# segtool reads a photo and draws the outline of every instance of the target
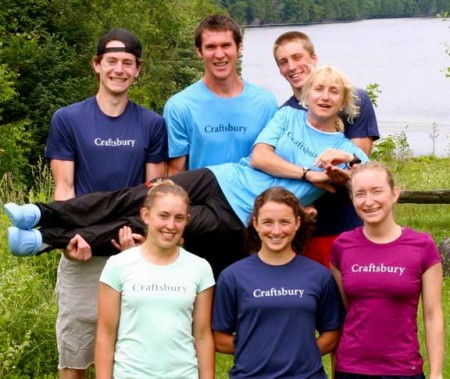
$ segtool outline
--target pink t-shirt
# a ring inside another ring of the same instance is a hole
[[[369,375],[416,375],[422,373],[423,360],[420,354],[417,333],[417,317],[418,303],[421,291],[421,276],[429,268],[440,261],[440,256],[436,246],[431,237],[427,234],[404,228],[401,236],[395,241],[385,244],[377,244],[367,240],[360,227],[352,231],[343,233],[334,242],[330,259],[331,263],[341,271],[344,291],[348,302],[348,312],[345,320],[343,333],[337,353],[336,364],[337,371]]]

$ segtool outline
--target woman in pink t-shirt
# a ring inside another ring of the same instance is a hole
[[[343,332],[336,355],[336,379],[390,378],[415,379],[424,378],[423,361],[419,349],[417,318],[419,297],[422,297],[426,347],[429,366],[429,379],[443,379],[444,329],[441,293],[442,289],[442,264],[435,244],[429,235],[397,224],[394,217],[394,207],[401,191],[394,184],[391,172],[378,162],[369,162],[354,168],[350,183],[352,200],[358,214],[363,221],[363,226],[342,234],[334,243],[330,259],[332,272],[338,284],[348,311],[344,324]]]

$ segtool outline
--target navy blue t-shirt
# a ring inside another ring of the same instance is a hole
[[[45,153],[45,158],[71,161],[75,162],[75,196],[98,191],[110,191],[140,184],[145,180],[145,169],[146,163],[158,163],[166,160],[168,156],[167,137],[166,125],[163,118],[157,114],[129,100],[124,112],[120,116],[114,117],[107,116],[100,109],[94,96],[83,101],[59,109],[53,116]]]
[[[317,345],[315,331],[323,332],[338,329],[342,325],[345,313],[337,286],[328,269],[304,256],[297,256],[287,264],[278,266],[269,265],[260,260],[259,255],[255,254],[232,264],[219,275],[215,294],[212,326],[214,330],[235,335],[235,350],[234,365],[230,372],[230,378],[257,378],[264,379],[287,378],[308,378],[312,376],[319,378],[326,378],[323,369],[321,355]]]
[[[355,211],[346,187],[342,186],[335,186],[336,190],[334,194],[328,192],[315,201],[314,205],[317,210],[317,221],[314,236],[328,236],[340,234],[344,231],[351,230],[358,226],[363,225]],[[365,91],[361,89],[356,89],[356,93],[358,100],[358,105],[360,108],[358,117],[351,123],[344,119],[344,134],[348,139],[369,137],[376,141],[379,138],[379,134],[377,122],[374,110],[369,97]],[[288,106],[298,109],[305,109],[293,95],[281,107]]]

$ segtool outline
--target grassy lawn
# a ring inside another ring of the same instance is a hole
[[[403,162],[391,162],[397,184],[401,189],[409,190],[450,189],[450,172],[447,168],[450,164],[450,158],[437,159],[430,157],[422,157]],[[443,239],[450,238],[450,205],[438,204],[398,204],[396,211],[397,220],[401,224],[430,233],[438,245]],[[450,354],[450,338],[448,330],[450,326],[450,277],[448,276],[444,280],[443,303],[445,322],[447,331],[446,346],[446,352]],[[228,378],[227,371],[232,365],[232,357],[217,353],[217,379]],[[418,321],[420,326],[419,335],[421,341],[422,355],[426,357],[424,346],[424,332],[421,312],[419,312]],[[450,377],[450,360],[444,362],[444,378]],[[324,364],[328,373],[330,369],[329,357],[324,357]],[[425,362],[425,373],[427,373],[427,362]]]
[[[18,259],[10,255],[6,243],[6,229],[9,224],[1,209],[0,216],[0,379],[56,379],[57,356],[54,329],[56,310],[54,295],[54,286],[59,254],[48,254],[28,259]],[[390,166],[394,169],[397,181],[401,188],[407,190],[450,189],[450,158],[438,159],[425,157],[401,162],[391,162]],[[450,205],[429,205],[401,204],[397,206],[397,218],[401,224],[431,233],[437,244],[446,238],[450,238]],[[36,176],[36,187],[33,191],[25,193],[6,180],[0,183],[0,204],[1,208],[5,202],[13,200],[22,202],[24,198],[43,201],[49,198],[51,193],[51,186],[47,179],[48,173],[43,172]],[[217,379],[228,378],[227,373],[232,364],[232,357],[217,354]],[[445,319],[447,330],[450,325],[450,277],[445,277],[443,298]],[[419,335],[423,350],[424,344],[422,317],[419,312]],[[446,360],[443,378],[450,377],[450,360]],[[446,337],[446,351],[450,353],[450,338]],[[325,366],[329,369],[329,359],[325,356]]]

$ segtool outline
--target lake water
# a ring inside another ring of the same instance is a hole
[[[450,155],[450,80],[445,77],[444,71],[450,64],[450,58],[446,53],[446,47],[450,42],[450,21],[445,22],[440,19],[417,18],[413,19],[395,19],[369,20],[345,23],[298,26],[266,27],[249,28],[245,30],[242,66],[244,78],[273,92],[280,104],[292,94],[289,85],[279,73],[272,54],[272,46],[275,39],[281,34],[290,30],[299,30],[309,35],[313,41],[319,58],[319,64],[331,64],[343,70],[350,78],[355,86],[365,88],[367,84],[378,83],[382,92],[379,96],[376,112],[382,137],[404,131],[415,155],[433,154],[433,144],[436,155],[445,156]],[[433,125],[435,130],[434,145],[431,136]]]

